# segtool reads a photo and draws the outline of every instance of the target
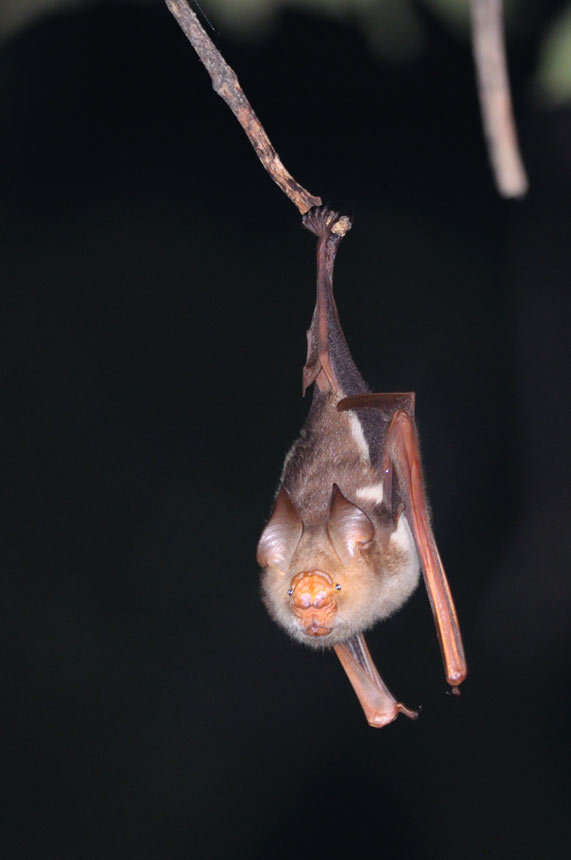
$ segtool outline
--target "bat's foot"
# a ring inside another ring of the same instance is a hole
[[[323,237],[332,233],[341,238],[346,234],[351,227],[351,219],[347,216],[342,216],[338,213],[324,206],[311,208],[303,217],[302,222],[304,227],[319,237]]]

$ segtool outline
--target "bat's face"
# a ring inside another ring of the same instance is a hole
[[[336,519],[334,506],[326,524],[305,529],[289,498],[284,494],[276,502],[273,514],[261,537],[258,549],[258,561],[263,568],[262,585],[265,603],[271,615],[292,637],[312,647],[330,647],[368,628],[378,620],[392,614],[408,597],[418,582],[419,566],[413,540],[406,519],[401,516],[398,527],[390,529],[374,523],[358,508],[353,512],[349,502],[339,493],[340,516]]]
[[[341,567],[339,562],[332,561],[328,570],[318,569],[301,570],[292,575],[274,567],[265,568],[262,581],[264,601],[271,615],[294,639],[313,647],[330,647],[369,627],[378,617],[377,607],[379,578],[363,563],[361,571]]]

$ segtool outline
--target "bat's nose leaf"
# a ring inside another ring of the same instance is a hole
[[[293,587],[293,601],[295,606],[301,609],[306,609],[313,607],[318,609],[323,607],[330,602],[334,597],[334,586],[329,576],[318,572],[306,573],[301,576]]]
[[[327,573],[319,571],[312,571],[298,573],[292,580],[290,589],[294,613],[300,621],[305,633],[310,637],[323,636],[331,632],[337,610],[335,586],[331,577]]]

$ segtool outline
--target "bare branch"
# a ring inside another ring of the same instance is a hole
[[[502,18],[502,0],[471,0],[472,38],[483,124],[490,158],[499,192],[506,197],[518,197],[524,195],[528,188],[528,181],[519,151],[511,99],[505,52]]]
[[[165,0],[168,8],[191,43],[211,78],[214,91],[224,100],[235,116],[245,132],[266,171],[303,215],[313,207],[322,205],[322,199],[313,195],[297,182],[285,168],[243,91],[234,70],[229,66],[202,27],[197,17],[184,0]]]

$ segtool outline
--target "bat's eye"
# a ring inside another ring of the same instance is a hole
[[[294,589],[291,587],[290,587],[287,592],[289,596],[293,595]]]
[[[338,591],[340,591],[342,587],[341,586],[340,584],[336,584],[335,586],[335,590]]]

